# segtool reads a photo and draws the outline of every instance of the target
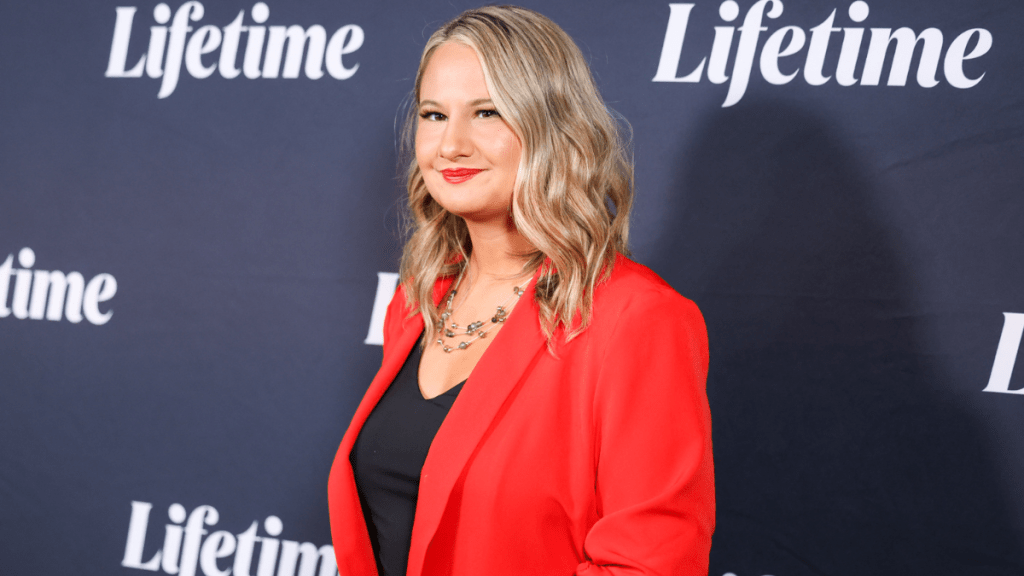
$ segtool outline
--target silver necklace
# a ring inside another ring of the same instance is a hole
[[[473,321],[464,327],[453,321],[448,322],[453,312],[452,304],[466,269],[464,267],[448,295],[445,309],[436,325],[438,332],[437,342],[446,354],[456,350],[465,350],[477,339],[486,338],[488,332],[498,325],[505,322],[509,311],[509,305],[523,295],[525,289],[518,286],[513,286],[513,295],[499,305],[489,324],[484,320]],[[453,339],[457,337],[469,337],[452,346],[446,344],[445,339]]]

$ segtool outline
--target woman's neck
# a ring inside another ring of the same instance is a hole
[[[536,249],[515,227],[510,220],[498,225],[466,222],[472,245],[472,249],[469,259],[468,275],[472,277],[474,284],[483,284],[504,283],[526,276],[530,271],[524,271],[523,266]]]

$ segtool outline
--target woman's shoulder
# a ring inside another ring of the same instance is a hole
[[[600,308],[606,313],[614,315],[643,313],[700,315],[700,311],[695,303],[681,294],[651,269],[623,255],[618,255],[609,278],[595,289],[595,309]]]
[[[708,340],[705,320],[697,305],[677,291],[651,269],[623,256],[619,256],[608,280],[595,290],[594,300],[593,325],[595,337],[605,340],[621,352],[632,350],[624,355],[647,359],[658,350],[677,356],[679,360],[688,358],[707,369]],[[690,353],[681,353],[684,348]]]
[[[399,310],[407,315],[411,315],[417,311],[418,305],[414,298],[409,297],[409,288],[413,283],[412,278],[405,281],[399,281],[388,307],[389,312],[394,310],[396,314]],[[433,301],[436,305],[446,293],[448,289],[454,280],[454,276],[442,276],[435,279],[432,294]]]

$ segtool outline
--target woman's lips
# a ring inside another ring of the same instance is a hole
[[[441,171],[442,175],[447,182],[455,184],[465,182],[483,170],[479,169],[460,168],[458,169],[446,169]]]

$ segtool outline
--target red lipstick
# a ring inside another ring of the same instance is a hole
[[[481,169],[457,168],[459,169],[447,169],[440,171],[446,181],[453,184],[457,184],[467,181],[478,173],[482,171]]]

